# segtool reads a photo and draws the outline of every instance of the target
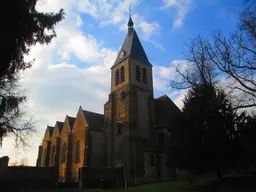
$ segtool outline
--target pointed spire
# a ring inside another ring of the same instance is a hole
[[[134,23],[133,22],[132,18],[130,16],[128,23],[128,28],[133,28]]]
[[[129,20],[127,26],[128,24],[128,32],[129,36],[130,36],[133,30],[133,26],[134,24],[131,17],[131,7],[130,5],[129,12],[130,10],[130,15]]]
[[[128,33],[124,41],[117,57],[114,64],[111,68],[111,69],[115,66],[122,62],[124,60],[128,58],[132,58],[134,60],[138,61],[142,63],[147,64],[152,66],[148,59],[146,54],[139,39],[135,29],[133,27],[134,24],[131,17],[131,7],[130,9],[130,16],[127,26],[128,24]]]

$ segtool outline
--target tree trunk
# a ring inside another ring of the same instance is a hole
[[[127,184],[127,180],[126,167],[126,163],[124,163],[124,178],[125,190],[127,190],[128,189]]]

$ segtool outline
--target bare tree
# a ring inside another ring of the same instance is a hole
[[[186,53],[184,54],[186,62],[182,65],[176,66],[177,76],[171,82],[171,88],[182,89],[189,88],[203,84],[213,84],[221,86],[232,98],[234,106],[233,105],[233,110],[255,107],[256,105],[256,7],[252,0],[246,1],[246,6],[240,17],[237,29],[230,37],[226,37],[219,31],[213,33],[213,40],[206,40],[199,36],[190,40],[192,41],[187,45],[188,49]]]
[[[189,48],[188,49],[184,54],[185,60],[184,62],[177,65],[175,67],[177,74],[173,79],[170,84],[172,88],[179,89],[185,89],[190,88],[204,84],[216,84],[217,82],[217,77],[218,73],[216,72],[215,67],[210,61],[209,63],[209,58],[206,51],[207,41],[202,38],[203,37],[198,36],[198,37],[190,39],[190,43],[185,45]]]
[[[229,87],[232,90],[236,93],[237,106],[234,108],[247,108],[256,106],[256,8],[255,4],[250,0],[246,2],[246,6],[244,10],[241,14],[237,29],[231,36],[227,38],[219,31],[215,32],[213,35],[213,43],[209,43],[206,50],[208,55],[211,62],[217,66],[219,71],[223,73],[224,76],[230,80]]]
[[[16,148],[28,146],[28,141],[29,137],[36,133],[35,126],[35,121],[32,117],[28,115],[23,104],[26,100],[25,91],[20,88],[18,81],[19,79],[17,74],[12,81],[6,80],[4,86],[0,90],[0,104],[1,102],[0,109],[0,145],[2,145],[2,139],[5,137],[10,136],[10,137],[14,136],[15,142],[15,146]]]

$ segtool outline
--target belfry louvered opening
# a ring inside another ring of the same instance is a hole
[[[141,81],[141,71],[139,66],[137,64],[136,69],[136,79],[137,81]]]
[[[118,85],[119,83],[120,74],[119,73],[119,69],[116,70],[115,80],[115,84]]]
[[[121,68],[121,83],[125,81],[124,67],[123,65]]]

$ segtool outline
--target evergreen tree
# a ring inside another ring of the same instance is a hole
[[[219,178],[223,177],[222,176],[221,168],[229,161],[227,153],[228,154],[229,143],[232,139],[232,135],[234,134],[234,115],[231,104],[228,98],[225,94],[224,91],[216,88],[211,84],[205,84],[193,87],[189,91],[184,101],[184,106],[182,112],[181,122],[183,122],[179,132],[177,131],[173,132],[173,136],[178,152],[183,148],[183,152],[188,153],[177,157],[179,161],[185,157],[186,159],[183,165],[179,165],[194,171],[202,171],[212,169],[216,169]]]
[[[24,56],[28,54],[32,46],[38,43],[41,44],[49,44],[56,35],[54,29],[57,23],[61,21],[64,17],[64,10],[62,9],[57,13],[41,13],[36,10],[36,5],[38,0],[20,0],[16,1],[5,1],[4,11],[1,12],[1,18],[3,18],[1,23],[2,27],[1,34],[1,54],[0,87],[0,142],[6,136],[13,133],[24,145],[26,142],[26,137],[30,133],[34,131],[33,123],[29,120],[24,119],[24,113],[20,111],[19,104],[23,103],[26,99],[25,93],[18,90],[19,86],[18,82],[19,78],[19,72],[31,67],[34,61],[26,62],[24,60]],[[7,11],[9,15],[5,15]]]

